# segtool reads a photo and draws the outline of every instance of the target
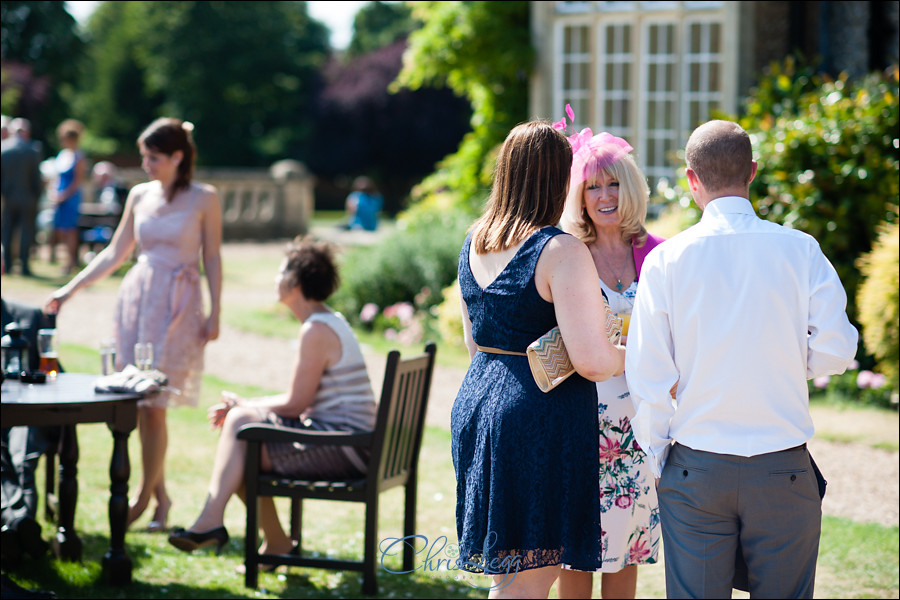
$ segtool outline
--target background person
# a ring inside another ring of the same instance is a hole
[[[275,280],[278,300],[287,307],[302,324],[299,333],[299,346],[288,391],[277,396],[247,399],[225,394],[222,403],[209,409],[211,426],[222,430],[216,452],[207,499],[199,516],[188,529],[178,529],[169,536],[169,542],[179,549],[190,552],[199,547],[215,544],[219,550],[228,538],[224,525],[224,514],[227,503],[234,494],[243,495],[247,442],[237,440],[237,432],[248,423],[269,422],[302,430],[359,432],[374,430],[376,414],[375,400],[362,352],[354,333],[344,317],[327,306],[325,302],[339,286],[339,276],[331,245],[326,243],[297,239],[288,249]],[[369,450],[345,446],[307,446],[301,449],[290,443],[267,443],[262,446],[261,469],[294,478],[311,479],[365,477]],[[292,549],[292,542],[282,529],[271,497],[261,498],[260,522],[265,538],[260,553],[286,554]]]
[[[625,140],[605,132],[595,135],[587,128],[583,138],[572,136],[574,155],[569,191],[561,224],[563,230],[574,235],[588,246],[601,284],[614,314],[631,315],[643,258],[664,239],[648,234],[645,226],[649,189],[646,180],[630,153],[632,148]],[[601,504],[603,566],[596,571],[601,573],[601,598],[635,598],[638,565],[656,563],[661,535],[655,482],[644,452],[634,439],[631,424],[634,413],[625,374],[597,383],[600,436],[599,492]],[[560,598],[586,598],[591,596],[593,585],[591,572],[563,569],[557,589]]]
[[[378,215],[383,206],[383,197],[378,191],[373,181],[367,177],[361,176],[354,181],[353,191],[348,195],[345,205],[349,219],[347,229],[360,229],[368,231],[376,231],[378,224]]]
[[[596,490],[598,421],[595,383],[622,372],[624,349],[608,343],[603,320],[584,316],[604,314],[602,291],[586,245],[555,227],[563,211],[573,153],[567,138],[548,123],[534,121],[514,127],[501,147],[488,206],[465,239],[459,257],[459,275],[465,339],[472,360],[451,412],[452,455],[457,479],[457,528],[461,564],[494,576],[491,597],[546,597],[564,562],[589,571],[601,567],[599,500]],[[524,354],[526,346],[558,324],[577,373],[546,394],[537,387]]]
[[[138,519],[147,507],[152,494],[156,499],[157,505],[148,529],[152,531],[164,530],[171,501],[165,486],[164,466],[167,443],[166,411],[169,406],[196,405],[199,395],[205,343],[218,338],[222,273],[220,254],[222,231],[221,211],[217,190],[211,186],[192,181],[196,153],[190,132],[192,126],[177,119],[161,118],[153,122],[138,138],[143,167],[151,181],[137,185],[130,192],[122,217],[110,244],[67,284],[51,295],[45,309],[54,314],[76,292],[115,271],[139,247],[137,263],[128,271],[119,289],[115,314],[115,333],[117,349],[117,370],[134,363],[134,344],[149,341],[153,346],[153,367],[166,374],[169,386],[181,393],[163,392],[139,403],[139,432],[141,441],[143,470],[136,497],[131,501],[128,524]],[[198,258],[202,259],[211,305],[208,317],[204,317]]]
[[[32,244],[35,237],[35,228],[38,206],[43,189],[43,182],[40,169],[41,155],[31,141],[31,129],[30,122],[22,117],[11,120],[8,126],[11,136],[8,141],[4,142],[0,151],[0,189],[3,199],[2,224],[2,244],[5,249],[4,268],[6,273],[12,272],[14,239],[18,235],[18,257],[22,276],[31,276],[29,262]]]
[[[0,540],[2,544],[2,558],[4,565],[17,563],[25,553],[33,558],[40,558],[46,553],[48,546],[41,536],[41,526],[36,520],[38,494],[34,475],[40,458],[59,438],[59,427],[39,427],[17,426],[0,429],[0,480],[2,496],[0,507]],[[34,371],[39,363],[39,353],[36,342],[38,330],[52,325],[51,320],[38,308],[0,297],[0,329],[5,335],[6,325],[16,322],[23,330],[23,336],[29,343],[29,364]],[[0,268],[5,276],[5,261],[0,260]],[[5,248],[0,245],[0,254],[5,254]]]
[[[757,170],[748,134],[737,123],[715,120],[694,129],[685,148],[688,186],[703,214],[699,223],[659,245],[644,261],[628,343],[640,350],[626,355],[626,369],[636,413],[631,425],[659,480],[658,492],[665,553],[666,589],[668,597],[731,597],[737,551],[747,560],[750,597],[813,598],[821,523],[821,500],[806,444],[815,431],[808,407],[808,379],[843,372],[855,357],[859,335],[846,317],[846,293],[835,270],[810,235],[757,218],[749,199],[749,185]],[[677,386],[674,400],[668,394],[673,384]]]
[[[79,261],[78,256],[79,236],[78,223],[83,186],[87,171],[86,159],[80,148],[80,140],[84,127],[80,122],[74,119],[67,119],[58,126],[57,134],[61,149],[55,160],[57,179],[55,190],[51,197],[55,209],[51,239],[51,262],[55,261],[55,244],[60,241],[66,249],[67,262],[62,273],[68,275],[78,268]]]

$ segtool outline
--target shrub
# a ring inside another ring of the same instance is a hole
[[[811,400],[819,400],[844,402],[849,400],[863,404],[898,409],[898,394],[892,390],[885,375],[861,368],[858,362],[854,361],[845,373],[833,376],[825,376],[817,378],[808,382]]]
[[[848,294],[848,314],[852,320],[857,321],[856,296],[861,277],[855,261],[871,249],[879,222],[895,223],[898,219],[897,201],[900,196],[900,118],[900,83],[897,66],[884,73],[873,73],[858,82],[851,82],[844,75],[835,80],[813,74],[812,67],[798,67],[791,58],[770,67],[743,106],[743,116],[738,119],[720,114],[715,117],[736,120],[750,133],[760,170],[750,187],[750,200],[761,217],[808,233],[817,239],[823,251],[835,267]],[[701,212],[691,202],[682,166],[676,184],[661,182],[658,192],[667,203],[681,205],[680,225],[684,228],[698,222]]]
[[[442,300],[440,291],[456,279],[458,255],[472,218],[461,212],[438,212],[420,213],[417,219],[405,222],[405,227],[395,232],[374,246],[351,248],[341,258],[342,285],[332,301],[332,305],[356,325],[361,324],[360,313],[366,304],[374,304],[378,313],[387,307],[403,303],[412,303],[417,310],[428,310]],[[377,320],[372,324],[378,328],[386,323]]]
[[[898,363],[900,357],[900,291],[900,225],[896,223],[883,223],[879,229],[879,235],[871,251],[860,258],[857,263],[863,279],[858,292],[859,320],[861,324],[864,344],[867,349],[877,360],[877,370],[886,375],[891,388],[896,391],[898,387]]]
[[[852,319],[857,319],[856,295],[861,276],[855,264],[859,256],[871,250],[879,222],[897,222],[897,200],[900,193],[900,142],[898,134],[898,109],[900,97],[897,67],[887,74],[873,73],[857,83],[849,81],[843,76],[835,81],[824,80],[814,90],[801,94],[796,101],[789,95],[787,105],[782,104],[780,114],[759,115],[752,97],[746,108],[747,115],[739,121],[751,133],[760,165],[758,174],[751,186],[751,197],[759,216],[806,232],[816,238],[836,269],[848,293],[848,312]]]
[[[461,305],[461,298],[458,280],[456,280],[442,291],[442,303],[436,308],[437,328],[443,342],[447,344],[460,347],[464,347],[464,338]]]

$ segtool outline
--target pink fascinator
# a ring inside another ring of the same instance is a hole
[[[567,136],[573,151],[573,160],[571,170],[570,188],[575,188],[595,174],[621,159],[634,148],[623,139],[604,132],[594,135],[590,128],[584,128],[581,132]],[[553,124],[554,128],[565,131],[567,127],[565,117],[558,122]],[[565,110],[569,119],[574,123],[574,112],[568,103]]]

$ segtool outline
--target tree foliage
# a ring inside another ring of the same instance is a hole
[[[402,208],[412,186],[434,170],[437,162],[455,149],[468,129],[469,108],[467,102],[446,89],[403,90],[394,94],[388,93],[388,87],[401,69],[406,40],[398,40],[391,45],[372,51],[346,62],[332,60],[324,71],[325,86],[320,95],[316,111],[316,151],[309,156],[308,165],[320,177],[337,179],[366,174],[376,181],[385,198],[385,211],[395,213]]]
[[[154,116],[167,115],[194,121],[200,161],[206,164],[251,166],[264,165],[289,155],[302,159],[309,150],[312,128],[310,116],[320,84],[319,71],[328,54],[327,28],[308,16],[305,2],[242,2],[125,2],[121,8],[103,6],[88,26],[96,46],[92,53],[98,63],[95,72],[105,80],[85,94],[91,100],[80,103],[86,119],[102,135],[114,136],[122,143],[131,142],[146,122],[135,129],[135,119],[147,120],[145,112],[150,106]],[[139,107],[135,112],[129,108],[128,83]],[[122,120],[107,118],[115,113],[127,113]]]
[[[411,32],[421,25],[413,19],[410,8],[403,3],[389,3],[377,1],[372,1],[361,7],[354,18],[353,27],[354,32],[347,50],[347,58],[354,58],[379,49],[389,46],[402,39],[406,39]]]
[[[61,1],[5,1],[0,4],[0,58],[2,62],[2,109],[4,114],[28,118],[32,122],[34,137],[44,138],[44,132],[53,130],[58,122],[68,117],[67,94],[78,77],[85,44],[78,34],[75,21],[65,9],[65,3]]]
[[[435,173],[424,180],[416,192],[424,211],[449,204],[474,214],[480,212],[489,191],[494,162],[494,149],[504,140],[510,129],[527,118],[528,79],[533,65],[534,53],[530,40],[528,2],[450,1],[423,1],[413,4],[413,17],[422,22],[424,26],[410,34],[404,66],[392,89],[447,86],[470,103],[472,108],[471,131],[465,136],[456,153],[444,159]]]

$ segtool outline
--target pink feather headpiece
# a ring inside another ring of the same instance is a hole
[[[581,132],[567,136],[573,151],[573,160],[571,168],[570,190],[579,185],[596,173],[618,161],[633,149],[625,140],[606,132],[594,135],[590,128],[584,128]],[[565,133],[567,127],[565,117],[558,122],[553,124],[553,127]],[[570,105],[566,104],[565,111],[570,121],[574,122],[574,113]]]

